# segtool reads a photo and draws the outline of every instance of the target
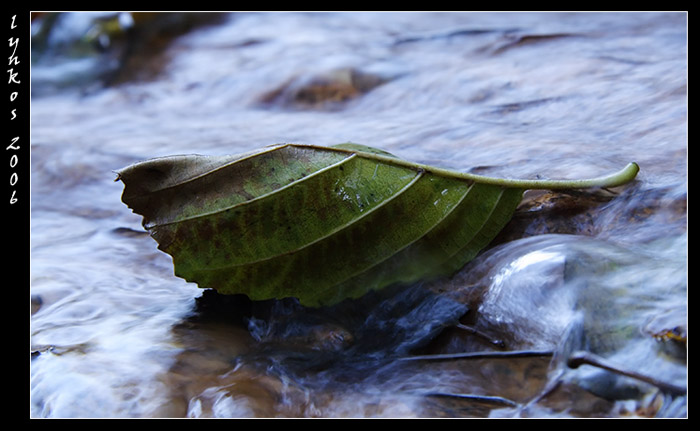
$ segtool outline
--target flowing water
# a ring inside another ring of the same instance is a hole
[[[105,30],[100,51],[80,41],[96,21],[93,14],[67,14],[56,19],[49,33],[45,15],[32,22],[38,36],[33,46],[31,125],[31,416],[36,417],[471,417],[686,416],[687,370],[687,16],[678,13],[237,13],[176,24],[179,30],[162,37],[155,17],[125,42]],[[283,142],[329,145],[349,141],[379,147],[406,159],[453,169],[512,178],[589,178],[613,172],[634,160],[642,167],[637,181],[623,188],[565,194],[531,193],[493,246],[450,279],[383,291],[327,309],[305,310],[292,300],[253,303],[241,297],[220,297],[174,276],[171,260],[141,228],[141,219],[120,202],[122,187],[113,171],[140,160],[175,154],[233,154]],[[516,350],[554,352],[550,355],[511,358],[435,358],[435,354]],[[566,360],[582,351],[661,384],[585,364],[577,367]],[[138,29],[139,21],[122,14],[121,25]]]

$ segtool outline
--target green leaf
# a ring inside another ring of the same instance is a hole
[[[223,294],[244,293],[254,300],[295,297],[305,306],[327,306],[396,283],[407,283],[449,274],[459,269],[486,247],[511,218],[526,188],[556,189],[621,185],[633,179],[639,169],[635,163],[612,176],[589,180],[558,181],[540,180],[508,180],[461,173],[406,161],[381,150],[354,144],[343,144],[332,147],[284,144],[237,156],[173,156],[137,163],[118,172],[118,179],[124,182],[123,202],[143,217],[144,226],[158,243],[160,249],[172,256],[176,275],[205,288],[212,288]]]

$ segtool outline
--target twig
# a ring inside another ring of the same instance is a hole
[[[673,384],[661,381],[652,377],[648,376],[632,371],[621,368],[611,363],[596,355],[586,352],[575,352],[568,358],[567,365],[571,368],[577,368],[582,365],[590,365],[645,382],[657,387],[661,390],[669,394],[681,396],[686,394],[687,389]]]
[[[477,336],[487,341],[492,344],[501,348],[505,348],[505,342],[501,340],[491,338],[488,334],[483,333],[475,328],[459,323],[453,326],[457,328],[467,331],[473,335]]]
[[[475,352],[443,354],[421,355],[410,356],[398,358],[398,360],[405,361],[419,361],[423,360],[432,361],[455,360],[464,359],[500,359],[515,358],[538,357],[552,357],[554,353],[551,351],[525,350],[520,350],[516,351],[503,351],[481,352]]]
[[[509,399],[497,396],[492,396],[469,394],[443,393],[429,393],[424,395],[430,397],[451,398],[455,398],[465,400],[480,402],[490,403],[502,405],[506,405],[512,407],[518,406],[517,403]]]

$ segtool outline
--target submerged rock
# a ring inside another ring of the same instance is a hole
[[[71,89],[82,91],[94,91],[103,87],[158,77],[170,60],[163,52],[175,39],[198,27],[220,22],[227,14],[213,13],[89,12],[75,13],[32,13],[32,92],[35,96],[55,93],[62,90]]]
[[[279,87],[263,95],[260,100],[263,105],[270,106],[277,106],[290,109],[337,109],[344,103],[359,97],[390,80],[391,78],[372,73],[365,72],[354,68],[341,68],[309,77],[303,76],[292,79]]]
[[[567,391],[583,389],[604,400],[634,401],[649,410],[646,404],[658,391],[671,397],[666,404],[676,401],[686,385],[687,367],[685,346],[687,318],[681,298],[687,293],[685,257],[670,251],[680,249],[687,239],[683,236],[667,240],[668,255],[655,253],[661,246],[655,243],[650,249],[629,249],[604,240],[573,235],[542,235],[510,242],[496,247],[470,263],[451,282],[455,292],[460,294],[471,310],[464,320],[477,330],[503,340],[507,350],[548,349],[555,353],[550,369],[551,384],[563,384]],[[484,350],[487,346],[467,334],[451,331],[443,334],[432,345],[432,353]],[[594,366],[569,366],[569,360],[584,351],[617,368],[617,372]]]

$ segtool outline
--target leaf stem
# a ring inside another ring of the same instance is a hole
[[[433,168],[426,170],[437,174],[474,181],[479,183],[496,185],[508,187],[528,189],[547,189],[552,190],[575,189],[598,187],[614,187],[623,185],[628,183],[634,179],[639,171],[639,166],[633,162],[618,172],[608,175],[595,178],[571,180],[536,180],[496,178]]]
[[[427,172],[447,177],[485,184],[489,184],[507,187],[527,189],[546,189],[553,190],[574,189],[598,187],[614,187],[623,185],[632,181],[640,170],[638,164],[633,162],[618,172],[608,175],[595,178],[572,180],[535,180],[498,178],[460,172],[408,161],[398,158],[386,156],[380,154],[360,151],[354,149],[329,147],[301,144],[286,144],[301,147],[310,147],[328,151],[334,151],[345,152],[349,154],[357,154],[364,158],[376,160],[383,163],[405,167],[417,170],[423,170]]]

